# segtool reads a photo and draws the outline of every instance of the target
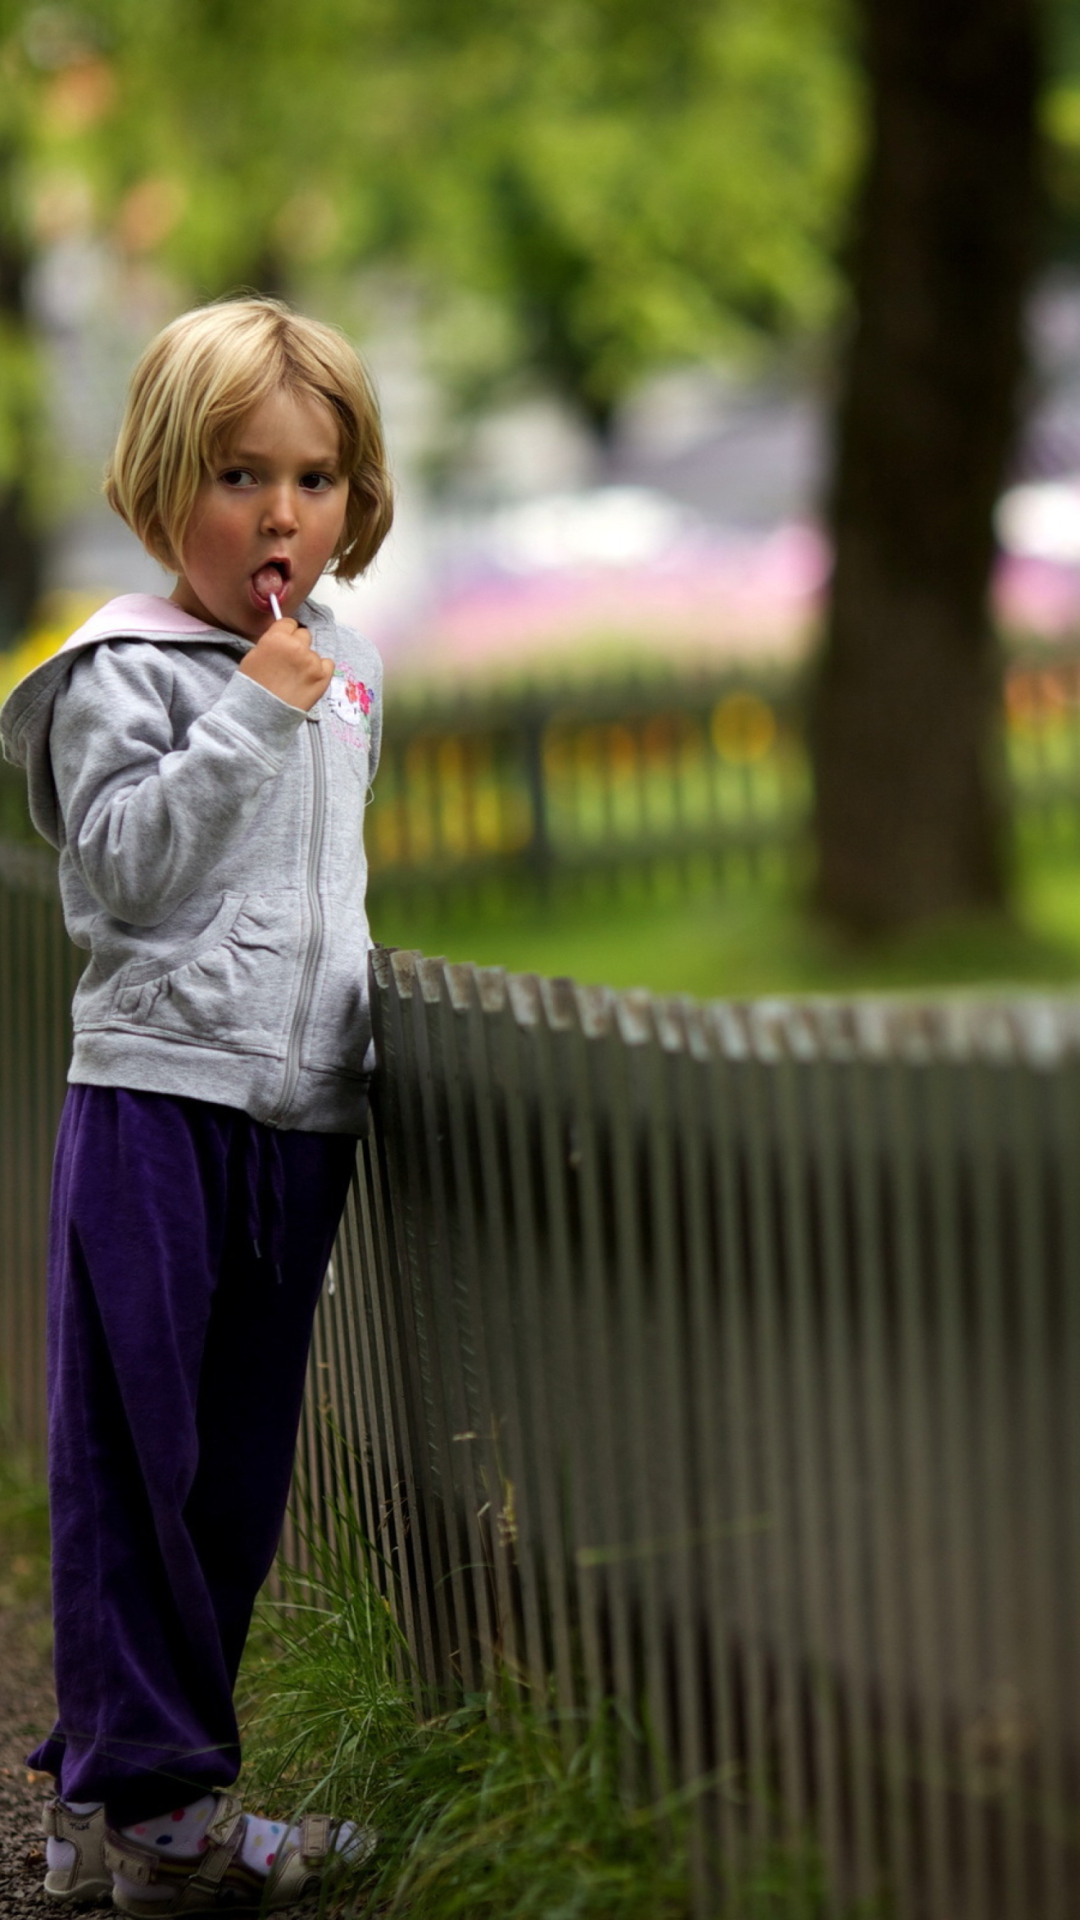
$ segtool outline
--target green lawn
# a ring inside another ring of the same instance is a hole
[[[439,913],[390,901],[372,906],[373,933],[383,944],[417,948],[429,954],[618,987],[644,987],[658,993],[687,993],[700,998],[875,990],[930,990],[943,988],[1070,987],[1080,981],[1080,855],[1031,863],[1020,876],[1014,917],[944,925],[872,947],[850,947],[813,924],[789,891],[776,882],[738,884],[696,894],[568,901],[471,914],[463,907]]]

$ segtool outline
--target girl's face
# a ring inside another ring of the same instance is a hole
[[[348,496],[348,480],[340,470],[340,432],[331,410],[317,398],[280,390],[265,400],[236,428],[201,486],[183,544],[182,567],[171,599],[184,610],[212,625],[254,640],[273,622],[269,594],[275,592],[283,613],[293,616],[333,557],[343,532]]]

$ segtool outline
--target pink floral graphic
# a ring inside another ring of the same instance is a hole
[[[361,681],[346,676],[345,692],[351,704],[358,705],[362,714],[366,716],[370,713],[372,698],[370,689]]]

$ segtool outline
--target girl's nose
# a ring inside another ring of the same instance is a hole
[[[293,490],[285,485],[274,490],[266,502],[263,515],[263,528],[265,532],[286,533],[295,531],[299,523]]]

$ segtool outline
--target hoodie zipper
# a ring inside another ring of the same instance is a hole
[[[281,1127],[295,1093],[300,1071],[300,1045],[307,1018],[311,990],[321,954],[324,920],[318,885],[324,835],[326,781],[321,729],[317,713],[309,712],[307,718],[310,726],[304,729],[311,746],[313,779],[313,819],[307,859],[307,890],[311,929],[301,973],[300,986],[287,1045],[284,1077],[280,1099],[268,1122],[270,1126]]]

